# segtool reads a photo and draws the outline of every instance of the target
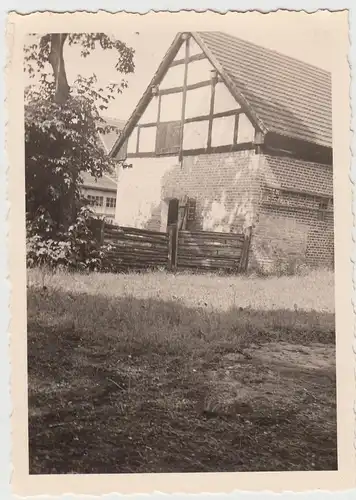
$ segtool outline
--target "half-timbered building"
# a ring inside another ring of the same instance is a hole
[[[118,177],[116,222],[123,225],[165,232],[170,224],[178,223],[182,229],[197,231],[237,232],[252,227],[252,262],[271,267],[279,259],[297,259],[310,265],[333,265],[333,180],[332,157],[331,77],[327,71],[221,32],[190,32],[177,35],[110,153],[121,160]]]

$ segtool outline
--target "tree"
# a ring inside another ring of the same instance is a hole
[[[31,77],[35,76],[36,72],[40,74],[41,79],[48,77],[47,73],[45,69],[47,62],[52,66],[53,76],[55,85],[53,99],[58,104],[64,104],[68,98],[70,92],[70,88],[68,84],[63,53],[66,41],[69,46],[78,45],[81,47],[81,57],[86,58],[98,46],[105,50],[112,50],[116,52],[117,56],[117,60],[115,64],[115,69],[122,74],[128,74],[134,72],[134,61],[133,63],[134,50],[121,41],[113,38],[103,33],[52,33],[39,37],[32,34],[32,43],[26,45],[24,49],[25,69]],[[119,92],[127,85],[125,80],[120,81],[122,82],[112,85],[108,85],[106,89],[110,96],[115,89]],[[104,90],[105,89],[101,89],[101,94]]]
[[[33,218],[40,207],[46,209],[54,223],[53,228],[68,227],[76,215],[76,207],[80,191],[80,172],[87,171],[97,178],[114,167],[113,160],[108,158],[98,144],[98,133],[106,133],[114,130],[102,118],[99,113],[107,108],[110,101],[127,87],[127,83],[124,79],[116,83],[109,83],[104,87],[99,85],[95,74],[86,78],[79,75],[70,87],[67,81],[63,51],[65,43],[81,46],[81,55],[84,59],[97,47],[107,50],[112,50],[117,57],[115,68],[121,74],[131,73],[134,69],[133,55],[134,51],[121,41],[113,39],[102,33],[75,33],[73,34],[49,34],[39,37],[35,35],[30,36],[31,41],[25,48],[25,70],[31,78],[38,77],[39,85],[27,88],[25,94],[26,168],[26,181],[27,211]],[[48,71],[52,66],[52,74]]]
[[[105,110],[112,99],[127,87],[126,80],[101,87],[95,74],[89,77],[78,76],[70,86],[67,80],[63,51],[64,43],[81,45],[81,55],[84,59],[98,46],[105,50],[113,50],[117,57],[115,68],[121,75],[130,73],[134,71],[133,50],[120,41],[110,38],[104,34],[93,34],[50,34],[40,37],[32,35],[30,44],[25,47],[25,70],[31,78],[37,77],[37,85],[29,85],[25,91],[25,158],[26,180],[26,211],[29,233],[44,238],[62,238],[75,223],[84,202],[81,197],[81,173],[85,171],[98,178],[115,168],[115,162],[107,156],[98,140],[98,133],[104,134],[113,130],[100,115],[101,111]]]

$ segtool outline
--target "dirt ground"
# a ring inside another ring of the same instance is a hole
[[[39,284],[31,284],[28,290],[28,346],[30,470],[31,474],[258,471],[333,470],[337,468],[335,352],[334,314],[323,309],[307,311],[298,308],[267,310],[197,306],[155,297],[139,299],[132,294],[108,293],[108,284],[99,289],[97,281],[91,285],[84,281],[79,288],[69,291],[71,276],[52,281],[44,293]]]

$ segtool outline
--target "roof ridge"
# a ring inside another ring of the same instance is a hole
[[[115,122],[119,125],[127,123],[126,122],[126,120],[121,119],[110,116],[101,116],[102,119],[106,122],[110,121],[115,123]]]

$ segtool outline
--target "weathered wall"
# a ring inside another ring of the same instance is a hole
[[[276,208],[268,208],[262,207],[253,235],[252,247],[254,264],[258,263],[258,267],[270,271],[276,269],[276,267],[295,263],[297,265],[305,264],[314,267],[323,266],[332,267],[334,255],[333,213],[328,213],[325,221],[318,219],[316,213],[306,210],[300,211],[291,209],[283,210]]]
[[[160,217],[157,218],[157,213],[159,214],[160,208],[162,185],[162,181],[167,171],[168,172],[178,164],[178,157],[163,156],[162,157],[146,158],[130,158],[130,163],[133,167],[125,169],[120,168],[118,178],[117,205],[115,219],[120,225],[142,228],[156,229],[160,230]],[[153,223],[153,219],[158,219],[154,222]]]
[[[262,160],[261,167],[264,173],[266,184],[287,188],[292,188],[328,195],[333,195],[333,171],[332,166],[300,160],[286,156],[268,155],[262,155]]]
[[[333,266],[334,250],[333,211],[331,206],[324,213],[320,208],[320,199],[316,196],[282,192],[277,199],[262,196],[254,233],[252,246],[253,250],[253,261],[267,270],[272,270],[275,266],[292,262],[314,266]],[[294,189],[322,195],[333,195],[333,174],[331,166],[297,160],[286,156],[272,156],[264,155],[261,160],[261,165],[265,184],[278,188]]]
[[[190,222],[190,229],[200,230],[233,231],[252,224],[257,211],[260,194],[260,175],[258,163],[259,158],[253,151],[211,154],[184,157],[182,166],[176,157],[144,158],[132,159],[133,168],[122,170],[119,175],[118,190],[118,205],[116,215],[117,222],[123,225],[166,231],[167,206],[169,199],[187,196],[196,200],[196,220]]]
[[[320,198],[296,193],[282,193],[277,200],[269,199],[263,194],[265,186],[306,191],[322,195],[332,195],[333,179],[331,166],[305,162],[284,156],[256,155],[252,149],[240,152],[207,154],[184,157],[182,165],[176,157],[134,158],[130,160],[134,168],[121,170],[119,175],[116,220],[122,225],[166,231],[167,216],[169,199],[187,196],[196,200],[196,220],[188,222],[190,230],[238,231],[253,224],[251,265],[271,270],[277,265],[294,261],[314,266],[333,264],[334,248],[333,215],[332,206],[324,212],[319,208]]]

